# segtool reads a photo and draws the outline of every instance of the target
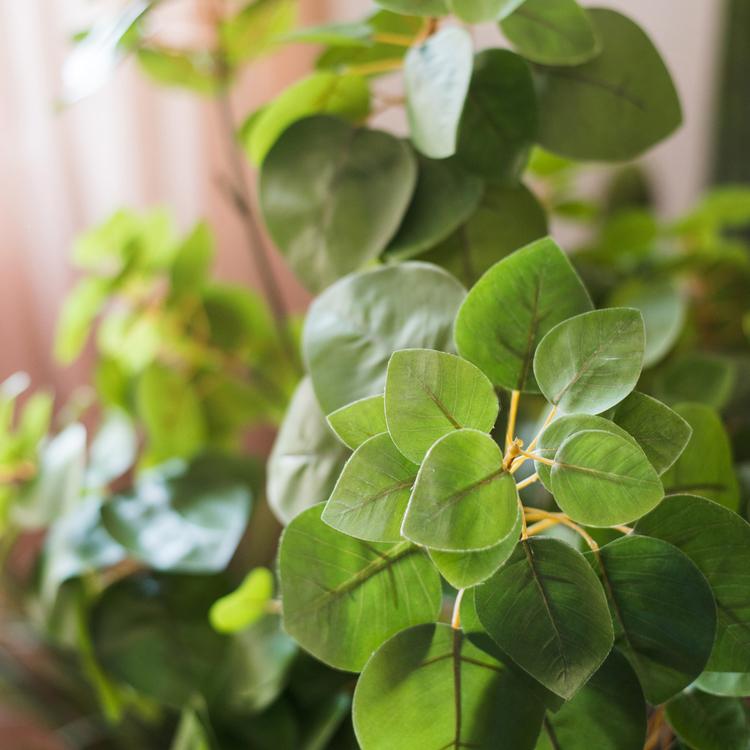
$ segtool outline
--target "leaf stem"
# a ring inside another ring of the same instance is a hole
[[[452,616],[451,621],[451,627],[456,630],[460,629],[461,625],[460,609],[465,589],[463,588],[458,591],[454,604]]]
[[[626,525],[618,525],[610,527],[624,534],[630,534],[634,532],[634,528]]]
[[[529,486],[539,480],[539,476],[538,473],[534,473],[525,479],[520,482],[516,484],[516,489],[520,491],[522,489]]]
[[[530,537],[542,532],[551,527],[562,522],[558,519],[544,519],[527,528],[526,535],[524,538]]]
[[[410,47],[414,44],[416,37],[410,37],[406,35],[382,32],[383,33],[377,33],[372,36],[372,40],[379,43],[388,44],[397,46]]]
[[[532,451],[536,446],[543,433],[552,421],[556,415],[558,407],[555,405],[553,405],[546,418],[542,426],[539,431],[527,447],[527,451]]]
[[[554,460],[546,458],[519,448],[518,452],[526,459],[532,459],[541,463],[551,466],[555,464]]]
[[[506,453],[514,441],[517,418],[520,397],[520,391],[514,389],[511,393],[511,397],[507,427],[505,441],[505,447]]]
[[[403,66],[403,61],[400,59],[385,59],[387,60],[374,61],[370,63],[365,63],[358,65],[349,66],[345,69],[348,74],[364,76],[395,71],[400,70]]]
[[[535,508],[527,508],[525,511],[527,520],[538,520],[553,519],[557,522],[566,526],[580,535],[591,549],[598,554],[599,546],[595,540],[580,526],[574,522],[565,513],[554,513],[545,511]]]

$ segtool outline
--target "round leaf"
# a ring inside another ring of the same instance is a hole
[[[338,409],[327,416],[327,420],[329,425],[344,444],[351,449],[354,450],[371,437],[387,431],[385,416],[384,399],[383,395],[378,395],[361,399]]]
[[[595,527],[605,527],[628,523],[644,515],[657,506],[664,496],[664,490],[657,474],[642,450],[634,441],[609,432],[598,430],[584,430],[573,435],[563,442],[555,456],[550,477],[552,491],[560,508],[576,522]]]
[[[566,320],[548,332],[539,344],[534,357],[534,374],[541,390],[550,403],[557,405],[564,412],[579,412],[597,414],[615,405],[632,391],[640,376],[645,340],[643,319],[639,311],[627,308],[611,308],[588,312]]]
[[[413,462],[419,464],[432,445],[441,437],[455,430],[470,428],[489,433],[495,424],[499,408],[498,400],[491,383],[481,371],[469,362],[454,355],[427,349],[410,349],[395,352],[390,359],[387,371],[385,393],[385,413],[389,432],[399,450]]]
[[[697,750],[750,750],[750,712],[740,699],[716,697],[693,689],[675,698],[666,705],[666,716],[669,723],[679,738]]]

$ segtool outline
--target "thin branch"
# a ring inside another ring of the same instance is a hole
[[[511,399],[506,433],[505,442],[505,450],[507,451],[514,442],[517,417],[520,398],[520,391],[514,389],[511,393]]]
[[[522,489],[529,486],[539,480],[539,476],[538,473],[534,473],[525,479],[520,482],[516,484],[516,489],[520,491]]]

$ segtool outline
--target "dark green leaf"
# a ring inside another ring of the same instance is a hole
[[[342,442],[353,451],[371,437],[387,431],[385,415],[384,399],[383,394],[364,398],[342,407],[328,415],[327,419],[330,426]]]
[[[666,707],[666,716],[669,723],[679,738],[690,745],[694,750],[750,750],[750,713],[741,700],[734,698],[725,698],[709,695],[698,690],[691,690],[671,700]]]
[[[694,352],[677,358],[669,362],[658,374],[655,380],[654,387],[658,396],[670,405],[689,401],[705,404],[719,410],[724,408],[732,396],[735,386],[737,373],[735,365],[729,358],[703,352]]]

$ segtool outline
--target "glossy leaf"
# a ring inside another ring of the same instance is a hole
[[[637,674],[646,697],[651,704],[658,705],[671,698],[692,683],[703,671],[712,650],[716,628],[716,606],[708,582],[692,561],[676,547],[661,540],[637,536],[627,536],[602,547],[597,555],[589,554],[589,558],[602,579],[615,625],[616,643]]]
[[[465,291],[455,279],[441,269],[428,264],[411,262],[391,267],[379,268],[354,274],[338,282],[315,300],[309,310],[303,334],[304,357],[320,404],[327,414],[358,399],[383,392],[388,359],[395,350],[413,347],[452,351],[452,333],[455,314],[465,295]]]
[[[600,666],[610,651],[613,643],[613,630],[604,592],[594,573],[581,554],[566,544],[554,539],[529,539],[520,543],[507,563],[488,580],[475,590],[476,613],[489,634],[514,661],[550,690],[566,699],[571,699]]]
[[[689,495],[677,495],[665,498],[660,506],[638,522],[636,529],[638,533],[662,539],[677,547],[688,556],[708,580],[717,603],[717,633],[712,653],[707,666],[707,671],[734,672],[750,672],[750,598],[746,595],[750,587],[750,525],[735,513],[709,500]]]
[[[490,49],[479,53],[475,58],[473,73],[460,122],[456,154],[459,161],[469,169],[491,181],[502,182],[513,182],[517,180],[527,160],[529,151],[538,129],[537,101],[529,66],[524,60],[508,50]]]
[[[464,633],[442,624],[413,627],[397,635],[383,645],[368,662],[356,687],[353,710],[355,729],[362,750],[412,750],[416,748],[440,748],[469,747],[484,750],[532,750],[543,717],[543,708],[524,677],[479,647]]]
[[[519,8],[501,22],[503,33],[519,53],[529,60],[543,65],[578,66],[601,53],[601,45],[592,21],[575,0],[525,0]]]
[[[392,355],[388,365],[385,392],[385,411],[388,430],[398,449],[409,459],[419,465],[427,452],[439,438],[455,430],[470,428],[488,433],[492,430],[497,418],[499,403],[492,384],[480,370],[469,362],[454,355],[427,349],[399,350]]]
[[[378,5],[394,12],[422,16],[441,16],[447,14],[446,0],[376,0]]]
[[[664,496],[664,490],[655,470],[640,447],[634,441],[612,433],[598,430],[584,430],[571,436],[564,441],[556,453],[550,475],[550,484],[557,503],[574,521],[594,527],[604,527],[628,523],[644,515],[657,506]]]
[[[695,681],[695,686],[704,692],[709,693],[713,695],[743,697],[750,696],[750,672],[716,672],[706,671]]]
[[[740,501],[739,485],[734,471],[731,445],[726,431],[717,413],[709,407],[699,404],[683,404],[675,407],[676,413],[684,419],[692,429],[692,434],[686,447],[677,460],[663,476],[662,480],[667,494],[691,493],[703,496],[733,510],[738,510]]]
[[[681,109],[674,85],[661,58],[648,37],[634,22],[615,11],[606,9],[592,9],[587,12],[601,41],[602,52],[592,60],[576,67],[547,68],[539,74],[540,112],[539,144],[557,154],[579,160],[630,160],[672,133],[682,121]]]
[[[637,383],[641,371],[645,341],[643,318],[637,310],[626,308],[612,308],[588,312],[562,322],[546,334],[538,346],[534,358],[534,373],[541,390],[550,403],[557,405],[564,412],[579,412],[597,414],[615,405],[631,392]]]
[[[497,263],[474,285],[461,307],[456,318],[456,342],[460,354],[483,370],[495,385],[510,389],[536,392],[538,387],[532,371],[534,353],[539,342],[557,323],[591,308],[591,302],[580,280],[564,254],[550,238],[544,238],[523,248]]]
[[[279,555],[279,567],[284,606],[284,628],[300,645],[322,661],[339,669],[360,671],[373,651],[395,633],[411,626],[433,621],[437,616],[441,600],[439,577],[426,555],[416,547],[406,542],[390,545],[365,543],[335,530],[321,520],[322,506],[315,506],[296,517],[283,533]]]
[[[272,572],[263,566],[251,570],[238,587],[233,591],[214,602],[209,612],[209,618],[212,626],[218,633],[232,633],[241,631],[258,621],[266,614],[268,604],[273,595],[274,584]]]
[[[270,455],[268,463],[266,492],[269,504],[277,518],[283,523],[288,523],[301,511],[326,500],[330,494],[348,455],[348,451],[341,445],[329,427],[315,397],[310,379],[306,377],[301,381],[294,394]]]
[[[328,415],[327,420],[330,426],[342,442],[353,451],[370,438],[387,431],[383,394],[364,398],[342,407]]]
[[[740,699],[724,698],[709,695],[698,690],[691,690],[671,700],[666,707],[666,718],[678,737],[696,750],[750,750],[750,712]]]
[[[397,230],[406,210],[416,183],[416,162],[407,145],[385,132],[355,127],[344,121],[324,114],[297,121],[284,131],[265,158],[260,179],[260,203],[270,233],[295,273],[311,291],[318,292],[340,277],[357,269],[380,254]]]
[[[451,11],[462,20],[472,24],[501,19],[507,16],[526,1],[524,0],[448,0]]]
[[[401,540],[400,528],[419,466],[404,457],[388,434],[384,433],[368,439],[354,453],[345,465],[322,514],[323,521],[334,528],[358,539],[383,542],[397,542]]]
[[[414,145],[424,155],[434,159],[441,159],[451,156],[455,153],[459,123],[472,73],[473,61],[473,47],[471,37],[467,31],[459,27],[450,26],[444,28],[421,43],[409,49],[404,62],[404,78],[406,94],[406,108],[410,126],[411,138]]]
[[[487,434],[471,429],[462,429],[454,431],[440,439],[428,452],[419,470],[402,528],[402,535],[418,544],[444,551],[483,550],[495,546],[512,533],[516,521],[518,497],[514,479],[502,466],[503,457],[495,441]]]

